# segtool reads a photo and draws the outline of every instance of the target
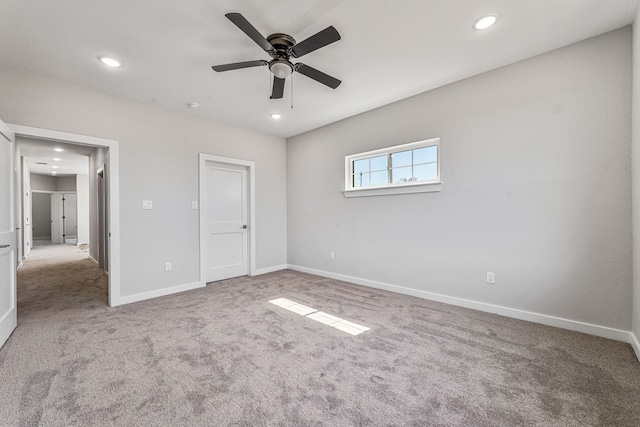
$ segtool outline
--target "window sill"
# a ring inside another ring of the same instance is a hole
[[[419,193],[440,192],[442,185],[441,181],[434,183],[418,184],[376,188],[366,188],[360,189],[344,190],[343,194],[345,198],[375,196],[394,195]]]

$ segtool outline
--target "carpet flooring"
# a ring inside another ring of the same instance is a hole
[[[265,275],[226,280],[192,291],[114,308],[107,307],[106,280],[84,250],[63,245],[35,247],[19,274],[18,328],[0,351],[0,426],[522,426],[640,426],[640,365],[628,344],[286,270]],[[268,302],[281,297],[371,329],[355,336]]]

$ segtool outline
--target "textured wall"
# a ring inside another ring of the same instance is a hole
[[[632,294],[630,152],[631,107],[631,28],[626,28],[434,90],[289,139],[287,145],[288,173],[288,264],[431,292],[625,330],[631,330]],[[340,190],[344,188],[344,156],[360,152],[440,136],[442,192],[345,199]],[[485,284],[487,271],[496,272],[496,285]],[[335,251],[336,260],[329,260],[329,252]]]
[[[185,109],[184,114],[116,97],[88,88],[18,70],[0,68],[0,118],[5,122],[118,140],[120,153],[121,285],[122,297],[199,281],[199,247],[198,210],[191,210],[191,201],[198,199],[198,152],[247,160],[256,161],[256,200],[257,222],[254,226],[257,234],[256,268],[266,268],[286,264],[286,145],[284,139],[221,124],[195,116]],[[141,200],[154,200],[154,209],[150,211],[141,210]],[[173,261],[173,271],[167,274],[163,268],[166,261]]]
[[[636,340],[640,340],[640,8],[636,17],[633,29],[633,117],[632,125],[633,129],[632,133],[633,137],[632,149],[633,153],[632,175],[633,225],[633,245],[634,249],[633,264],[634,268],[633,289],[633,331]],[[638,358],[640,359],[640,353],[637,353]],[[635,349],[640,352],[640,347]]]

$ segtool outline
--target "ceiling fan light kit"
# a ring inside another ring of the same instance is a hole
[[[283,33],[275,33],[265,38],[239,13],[229,13],[224,15],[265,51],[271,56],[272,61],[258,60],[212,66],[212,70],[220,72],[259,66],[268,66],[270,71],[274,75],[271,99],[279,99],[283,97],[285,79],[290,76],[293,72],[297,72],[322,84],[334,89],[340,85],[341,81],[314,68],[302,63],[293,64],[290,59],[301,57],[318,49],[340,40],[340,35],[334,27],[330,26],[299,43],[292,37]]]
[[[292,74],[294,70],[292,65],[288,61],[280,59],[270,61],[269,68],[273,75],[278,78],[284,79]]]

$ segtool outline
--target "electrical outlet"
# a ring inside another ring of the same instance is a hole
[[[489,284],[495,284],[495,273],[493,272],[487,272],[486,275],[486,282]]]
[[[330,259],[333,260],[335,259],[335,254],[332,250],[330,253]]]
[[[143,200],[142,203],[142,209],[145,210],[152,210],[153,208],[153,201],[147,200]]]
[[[170,262],[166,262],[165,265],[165,271],[167,272],[172,271],[172,263]]]
[[[198,201],[192,201],[191,204],[191,209],[196,210],[198,209]]]

